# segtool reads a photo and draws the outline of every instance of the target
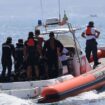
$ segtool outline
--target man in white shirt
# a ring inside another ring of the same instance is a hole
[[[68,72],[67,68],[68,70],[68,64],[67,66],[68,60],[67,54],[70,52],[65,48],[63,48],[63,50],[61,54],[60,53],[58,60],[59,58],[59,67],[60,71],[59,74],[62,75],[63,73],[63,68],[67,70]]]
[[[89,62],[90,60],[90,56],[92,51],[94,61],[94,65],[93,68],[94,68],[99,64],[101,63],[99,61],[98,63],[97,50],[97,45],[96,38],[98,38],[100,34],[100,32],[95,28],[94,27],[94,22],[92,21],[90,21],[85,31],[83,32],[82,32],[81,36],[85,38],[86,38],[86,47],[85,52],[86,50],[86,56]]]

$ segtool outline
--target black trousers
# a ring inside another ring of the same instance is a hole
[[[53,59],[49,58],[51,59],[48,59],[48,70],[49,78],[54,78],[58,77],[59,74],[58,69],[58,59],[56,59],[52,58]]]
[[[90,39],[92,40],[87,40],[86,43],[86,49],[85,50],[87,59],[88,59],[89,62],[91,54],[92,52],[94,63],[95,64],[97,64],[98,60],[97,53],[97,43],[95,39]]]
[[[20,72],[23,67],[23,59],[20,58],[20,60],[17,60],[15,64],[15,73],[20,73]]]
[[[2,64],[2,68],[3,68],[1,76],[4,77],[5,77],[6,73],[6,68],[8,71],[8,75],[7,73],[8,81],[10,79],[12,67],[12,61],[10,59],[9,61],[5,61],[5,63],[3,60]]]

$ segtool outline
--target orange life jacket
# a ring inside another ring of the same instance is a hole
[[[86,31],[86,35],[89,36],[93,35],[91,31],[91,27],[87,27]]]
[[[27,45],[31,47],[31,46],[35,46],[35,40],[32,38],[30,38],[29,40],[28,38]]]

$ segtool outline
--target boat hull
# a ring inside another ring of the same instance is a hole
[[[57,84],[59,83],[70,79],[74,77],[71,75],[67,75],[53,79],[46,80],[32,81],[15,82],[5,83],[0,83],[0,93],[4,93],[6,94],[15,96],[21,98],[27,99],[31,98],[35,98],[39,96],[41,92],[41,91],[43,88],[48,86],[49,85]]]
[[[72,79],[56,85],[51,86],[44,88],[41,94],[42,98],[38,100],[40,101],[37,102],[42,103],[55,102],[66,98],[72,96],[74,96],[82,92],[88,91],[93,89],[97,89],[104,85],[105,85],[105,66],[102,67],[94,70],[92,70],[84,74],[79,76]]]

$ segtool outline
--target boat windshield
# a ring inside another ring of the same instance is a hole
[[[62,43],[64,46],[65,47],[71,47],[75,48],[75,45],[72,32],[67,26],[66,24],[66,27],[64,26],[55,27],[54,24],[53,26],[47,27],[46,30],[43,31],[42,29],[42,31],[40,35],[40,36],[44,38],[44,40],[48,40],[49,38],[49,34],[52,30],[54,32],[55,36],[55,38],[62,42]],[[79,45],[77,45],[78,47],[79,49]]]

